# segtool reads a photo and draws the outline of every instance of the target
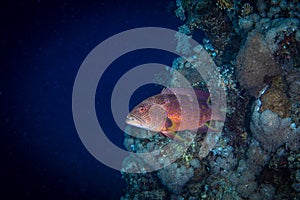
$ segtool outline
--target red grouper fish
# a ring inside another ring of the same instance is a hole
[[[184,88],[166,88],[159,94],[149,97],[136,106],[128,115],[125,122],[130,125],[152,131],[159,132],[170,138],[180,139],[175,136],[175,131],[190,130],[196,130],[201,127],[206,125],[208,121],[212,120],[219,121],[225,121],[221,116],[218,108],[214,108],[209,103],[209,93],[203,91]]]

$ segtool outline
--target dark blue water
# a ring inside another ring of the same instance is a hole
[[[117,199],[122,195],[125,185],[119,172],[103,165],[91,156],[80,141],[73,122],[72,113],[72,89],[77,71],[83,60],[92,49],[102,41],[119,32],[137,27],[156,26],[176,29],[180,23],[172,14],[168,13],[169,1],[120,1],[67,1],[37,0],[35,1],[15,1],[1,6],[0,16],[1,26],[0,32],[1,62],[0,70],[1,132],[1,181],[2,189],[0,193],[1,199]],[[171,64],[172,56],[168,55],[158,57],[159,52],[139,54],[139,60],[132,62],[131,56],[121,58],[127,68],[133,62],[133,66],[147,62],[153,62],[152,58],[161,58],[161,63]],[[109,139],[121,147],[124,138],[117,134]],[[112,120],[108,118],[104,123],[114,130],[119,131]],[[140,92],[146,96],[158,89],[153,86],[149,93]],[[108,95],[114,83],[105,91]],[[112,64],[112,72],[121,70],[114,69]],[[140,100],[132,100],[133,104]],[[108,105],[100,105],[99,109]],[[110,79],[107,72],[106,79]],[[144,96],[135,95],[141,98]]]

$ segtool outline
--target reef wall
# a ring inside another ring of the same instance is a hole
[[[183,22],[178,31],[191,37],[195,36],[197,29],[203,30],[205,34],[202,45],[216,63],[227,93],[227,109],[225,125],[221,135],[216,136],[209,132],[197,135],[183,155],[172,162],[159,156],[165,144],[169,144],[171,139],[158,135],[146,140],[139,139],[126,135],[124,144],[127,149],[134,152],[142,152],[156,150],[155,162],[169,165],[157,171],[149,173],[132,174],[123,173],[123,177],[128,182],[128,187],[122,199],[186,199],[190,200],[199,199],[249,199],[253,200],[266,199],[299,199],[300,191],[300,66],[300,2],[293,0],[253,0],[249,1],[219,0],[210,1],[206,0],[174,0],[174,14]],[[177,58],[173,63],[173,69],[188,77],[194,88],[207,89],[202,77],[196,74],[190,64],[181,58]],[[183,53],[193,51],[197,58],[197,51],[189,49],[188,40],[178,37],[178,46],[177,50]],[[158,76],[161,81],[171,82],[173,86],[178,86],[172,70],[168,72],[169,78]],[[124,163],[124,168],[145,167],[141,158],[141,166],[134,166],[128,158]],[[143,130],[128,127],[129,131],[143,132]],[[177,152],[169,152],[175,156]]]

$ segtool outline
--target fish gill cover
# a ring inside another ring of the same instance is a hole
[[[178,29],[176,50],[184,55],[189,55],[198,62],[206,62],[199,57],[200,51],[192,48],[189,39],[198,35],[197,29],[206,32],[203,41],[203,46],[217,65],[217,70],[221,74],[222,84],[226,89],[227,101],[226,120],[220,136],[209,132],[196,134],[182,155],[177,153],[183,149],[179,145],[172,148],[162,148],[173,140],[159,134],[152,135],[146,139],[138,138],[125,134],[124,146],[130,151],[140,153],[151,151],[153,162],[165,167],[156,171],[136,174],[121,172],[128,185],[126,192],[121,199],[186,199],[190,200],[203,199],[299,199],[300,195],[300,93],[300,28],[300,2],[293,0],[272,0],[268,1],[258,0],[249,1],[223,0],[210,1],[206,0],[174,0],[174,14],[184,23]],[[200,74],[195,73],[194,67],[181,56],[173,61],[172,69],[167,70],[169,74],[158,74],[155,82],[172,87],[182,87],[178,73],[185,76],[190,81],[193,88],[197,89],[206,90],[209,83],[204,81]],[[145,167],[145,162],[141,159],[127,157],[123,162],[123,167],[127,169]],[[145,135],[150,134],[148,130],[127,126],[126,133],[137,135]],[[172,161],[166,156],[159,156],[164,151],[170,151],[167,155],[177,157]],[[187,130],[177,133],[184,136],[190,134]],[[179,32],[188,36],[183,37]]]

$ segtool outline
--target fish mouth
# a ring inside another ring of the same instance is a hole
[[[126,118],[126,123],[129,125],[141,128],[145,128],[141,122],[134,117],[130,116],[129,114]]]

